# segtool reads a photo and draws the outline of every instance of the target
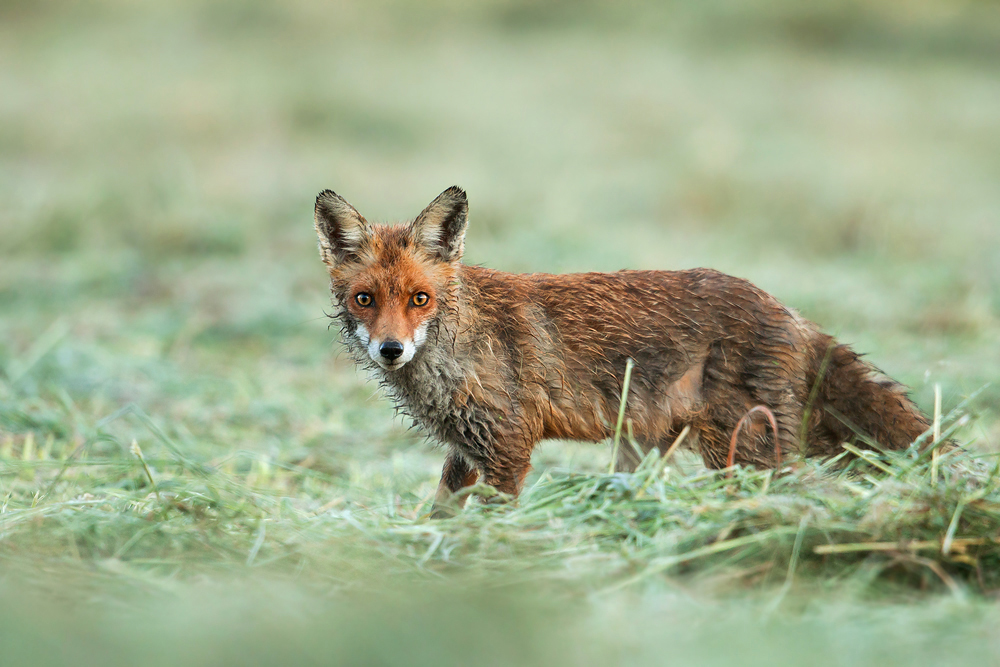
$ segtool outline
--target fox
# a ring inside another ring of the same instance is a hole
[[[320,256],[329,274],[334,321],[340,325],[342,340],[357,364],[376,377],[399,411],[447,450],[431,514],[439,517],[462,506],[471,486],[481,483],[516,499],[530,470],[533,448],[545,438],[606,443],[613,435],[621,405],[626,364],[634,363],[624,409],[640,451],[664,450],[688,428],[686,442],[712,470],[735,464],[767,469],[780,464],[782,454],[831,457],[844,451],[841,444],[852,441],[865,448],[904,449],[929,428],[929,422],[910,398],[906,388],[750,281],[705,268],[672,271],[634,270],[564,274],[516,274],[463,263],[469,207],[465,190],[455,185],[441,193],[411,221],[401,224],[370,224],[349,202],[329,189],[316,198],[314,217]],[[766,408],[775,423],[774,434],[760,419],[736,433],[744,417],[758,406]],[[617,471],[634,470],[640,453],[622,446],[614,465]]]

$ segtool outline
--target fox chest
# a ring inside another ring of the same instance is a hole
[[[436,439],[457,449],[472,460],[490,460],[496,456],[498,445],[517,422],[517,408],[511,404],[503,405],[469,389],[469,378],[463,374],[445,374],[426,370],[391,379],[386,383],[400,411],[410,417],[423,430]],[[415,367],[414,371],[424,370]]]

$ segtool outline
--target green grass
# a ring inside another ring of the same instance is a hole
[[[40,664],[511,663],[750,664],[963,664],[996,662],[1000,492],[995,469],[1000,442],[1000,107],[1000,13],[989,3],[631,3],[347,3],[179,2],[163,5],[48,1],[0,6],[0,594],[5,661]],[[965,449],[943,454],[936,484],[918,451],[856,463],[844,472],[801,461],[781,476],[741,469],[730,480],[682,452],[630,475],[609,475],[610,445],[544,443],[519,506],[487,509],[475,503],[454,520],[423,521],[443,455],[399,418],[340,350],[323,312],[329,299],[310,221],[313,196],[331,186],[372,219],[406,219],[453,182],[466,186],[472,202],[467,261],[520,272],[709,266],[750,278],[908,383],[928,413],[939,383],[947,414],[985,386],[950,419]]]

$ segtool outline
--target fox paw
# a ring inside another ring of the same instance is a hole
[[[460,509],[450,504],[442,504],[434,503],[428,516],[428,519],[435,520],[451,518],[457,515]]]

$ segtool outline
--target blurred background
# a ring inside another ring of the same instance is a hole
[[[324,313],[329,298],[311,221],[314,196],[323,188],[334,188],[371,220],[407,220],[452,183],[468,189],[471,206],[466,261],[510,271],[551,272],[706,266],[749,278],[908,384],[926,411],[940,382],[947,408],[989,382],[966,438],[994,451],[1000,441],[1000,4],[983,1],[887,0],[879,3],[781,0],[616,3],[518,0],[239,1],[5,0],[0,4],[0,418],[0,456],[24,457],[26,437],[56,459],[78,446],[87,425],[134,401],[193,454],[212,460],[239,451],[324,472],[373,496],[402,489],[418,498],[431,492],[442,456],[394,414],[339,349]],[[541,448],[535,465],[605,466],[605,449],[554,444]],[[34,486],[6,486],[30,501]]]
[[[333,187],[373,220],[407,219],[453,182],[469,190],[472,208],[467,260],[515,272],[710,266],[751,279],[911,384],[925,407],[934,381],[956,397],[995,378],[1000,356],[1000,26],[996,4],[983,2],[707,2],[701,3],[455,2],[78,2],[6,0],[0,7],[0,337],[5,355],[17,356],[58,317],[64,318],[76,343],[131,356],[198,355],[209,347],[301,350],[323,347],[324,276],[313,249],[311,202],[320,188]]]

